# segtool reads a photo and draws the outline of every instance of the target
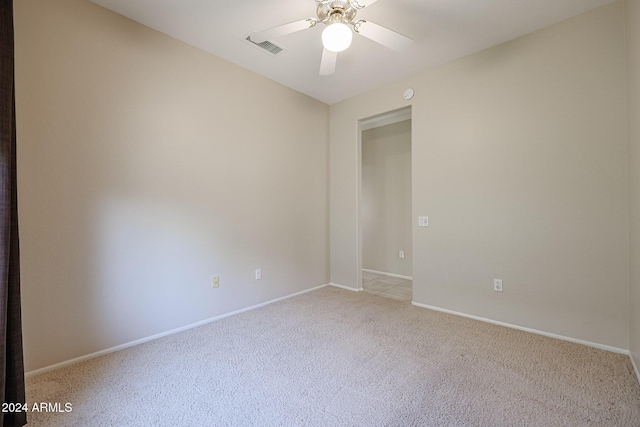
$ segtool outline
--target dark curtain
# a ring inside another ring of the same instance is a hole
[[[22,344],[19,268],[19,254],[17,210],[15,97],[14,68],[13,0],[1,0],[0,11],[0,392],[2,396],[2,402],[25,404],[25,389]],[[3,412],[0,427],[22,426],[26,424],[26,412],[21,411]]]

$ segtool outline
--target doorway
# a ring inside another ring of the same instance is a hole
[[[411,108],[409,107],[360,121],[361,160],[360,193],[360,244],[362,289],[368,293],[401,301],[411,302],[413,294],[412,267],[412,222],[411,123]]]

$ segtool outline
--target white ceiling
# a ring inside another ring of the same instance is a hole
[[[310,0],[90,0],[96,3],[143,24],[329,104],[337,102],[380,86],[504,42],[609,3],[614,0],[380,0],[358,12],[357,18],[372,21],[413,38],[413,46],[402,53],[397,53],[355,34],[352,47],[338,55],[336,72],[329,76],[318,76],[322,47],[320,37],[324,24],[274,40],[287,50],[275,56],[268,55],[241,40],[252,30],[257,31],[309,17],[315,17],[316,1]]]

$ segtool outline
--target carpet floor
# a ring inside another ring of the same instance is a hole
[[[27,379],[28,405],[39,402],[71,403],[71,412],[29,412],[29,426],[243,426],[640,426],[640,389],[627,356],[412,306],[406,303],[367,294],[327,287],[138,346]]]

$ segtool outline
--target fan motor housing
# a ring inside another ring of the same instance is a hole
[[[327,1],[319,2],[317,8],[317,14],[319,21],[327,24],[331,23],[331,19],[332,15],[339,14],[340,16],[340,21],[346,23],[352,23],[358,10],[353,6],[349,0],[334,0],[332,1]]]

